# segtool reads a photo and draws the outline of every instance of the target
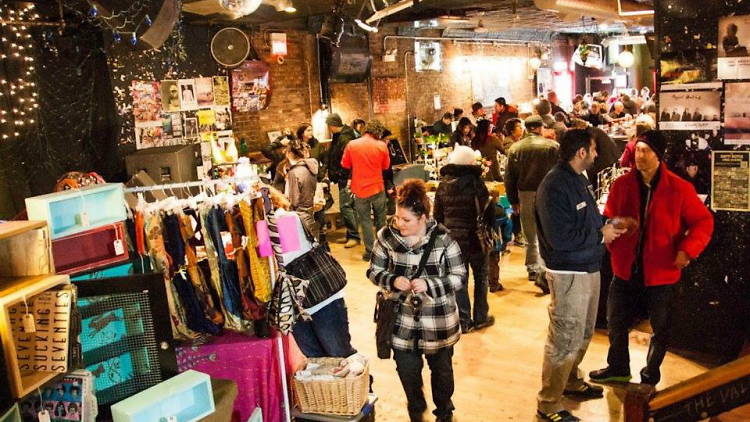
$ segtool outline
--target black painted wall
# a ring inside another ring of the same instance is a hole
[[[735,358],[747,340],[750,332],[750,213],[732,212],[716,212],[715,217],[715,230],[712,241],[701,257],[683,271],[683,278],[680,286],[681,296],[675,308],[674,319],[673,344],[675,348],[712,354],[724,360],[731,360]],[[750,4],[745,0],[656,0],[656,29],[659,55],[664,58],[678,56],[687,57],[692,64],[699,64],[706,69],[710,80],[716,80],[716,65],[719,17],[733,14],[740,15],[750,14]],[[680,150],[682,137],[677,134],[666,133],[672,142],[669,149]],[[733,149],[723,143],[720,132],[719,138],[710,146],[714,149]]]

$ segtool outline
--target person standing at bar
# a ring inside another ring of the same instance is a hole
[[[604,251],[603,244],[611,242],[623,233],[625,229],[617,229],[611,224],[604,225],[595,200],[590,182],[582,172],[592,167],[597,156],[596,143],[591,132],[583,129],[573,129],[564,133],[560,142],[560,160],[545,177],[538,188],[536,213],[540,251],[546,268],[546,276],[551,293],[549,312],[550,320],[542,373],[542,387],[537,397],[539,418],[552,422],[572,422],[580,420],[562,407],[561,399],[564,395],[586,399],[603,397],[603,388],[586,383],[578,367],[586,352],[595,328],[600,290],[600,266]]]
[[[713,230],[713,216],[699,198],[693,186],[668,169],[663,161],[666,145],[665,137],[655,129],[644,133],[636,140],[635,169],[617,179],[611,187],[604,213],[609,218],[631,222],[629,232],[609,245],[614,276],[608,295],[607,312],[610,345],[607,360],[608,367],[590,372],[590,380],[600,382],[626,382],[630,380],[630,360],[628,348],[628,333],[639,309],[647,308],[650,322],[653,329],[645,366],[641,371],[641,383],[655,385],[660,381],[660,367],[667,351],[670,335],[672,306],[682,270],[705,249],[711,238]]]

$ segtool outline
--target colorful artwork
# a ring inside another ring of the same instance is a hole
[[[213,109],[201,109],[196,113],[198,121],[199,131],[201,133],[212,132],[216,130],[215,121],[215,114]]]
[[[159,86],[159,82],[147,81],[133,81],[131,85],[131,94],[133,101],[133,114],[135,118],[136,125],[142,123],[158,121],[161,113],[161,102]]]
[[[257,60],[247,61],[232,71],[232,105],[234,110],[243,112],[258,111],[262,110],[268,107],[271,93],[270,76],[270,67],[264,62]]]
[[[196,92],[195,83],[193,79],[182,79],[178,81],[181,106],[182,110],[193,110],[198,108],[198,102],[196,96]]]
[[[232,118],[230,108],[229,106],[216,106],[213,108],[215,117],[215,126],[217,131],[232,130]]]
[[[230,104],[229,86],[228,77],[224,76],[213,76],[213,91],[214,105],[219,106],[229,106]]]
[[[95,406],[90,409],[92,396],[91,385],[91,376],[83,371],[76,371],[56,381],[46,384],[35,393],[28,396],[19,403],[21,416],[24,422],[38,422],[37,414],[44,408],[48,411],[52,422],[93,420],[96,414]]]

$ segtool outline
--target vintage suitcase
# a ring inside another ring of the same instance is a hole
[[[105,225],[94,229],[57,239],[52,241],[52,249],[56,272],[66,274],[73,274],[129,260],[124,223],[119,222],[114,224]]]
[[[113,422],[149,422],[158,421],[193,422],[213,413],[215,409],[211,381],[209,375],[193,370],[189,370],[115,404],[111,406]]]
[[[131,154],[126,157],[126,167],[128,176],[131,177],[135,175],[140,171],[145,171],[153,180],[157,184],[192,181],[197,179],[195,147],[192,145],[177,145],[172,146],[144,149]]]
[[[108,183],[89,186],[78,190],[69,190],[27,198],[26,203],[29,220],[46,220],[49,226],[51,238],[56,239],[78,233],[98,227],[123,221],[127,218],[124,197],[123,185],[118,183]]]

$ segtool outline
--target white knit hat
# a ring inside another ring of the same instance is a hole
[[[471,148],[467,146],[460,145],[456,145],[453,151],[449,154],[448,159],[448,164],[465,165],[472,165],[476,164],[476,156],[475,151]]]

